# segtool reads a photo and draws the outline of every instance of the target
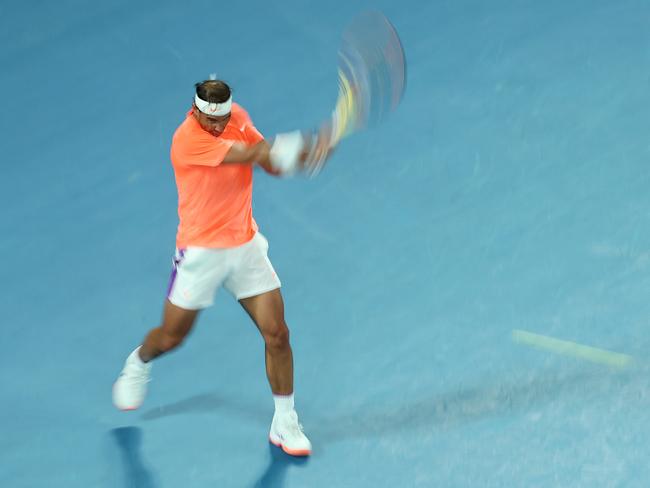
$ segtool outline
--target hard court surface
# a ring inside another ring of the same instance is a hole
[[[3,488],[384,487],[645,487],[650,479],[650,368],[645,359],[650,351],[650,111],[650,3],[646,0],[496,0],[273,2],[150,1],[60,2],[6,0],[0,4],[1,175],[2,335],[0,346],[0,484]],[[190,106],[193,84],[213,72],[227,81],[264,135],[318,125],[336,98],[336,51],[341,31],[356,13],[369,8],[380,9],[393,21],[403,40],[410,69],[405,101],[385,124],[344,141],[320,177],[277,180],[258,171],[255,178],[254,215],[270,243],[270,257],[281,277],[296,364],[296,407],[315,450],[308,460],[291,459],[266,441],[274,405],[264,376],[263,341],[236,302],[222,290],[183,348],[155,362],[147,403],[137,412],[121,413],[111,405],[111,386],[128,354],[159,319],[171,265],[177,221],[175,188],[168,153],[172,133]],[[522,330],[630,355],[635,362],[624,370],[512,342],[512,330]]]

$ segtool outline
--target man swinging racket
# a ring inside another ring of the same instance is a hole
[[[224,287],[237,299],[259,329],[265,344],[266,373],[274,397],[275,409],[269,436],[270,441],[291,455],[304,456],[311,454],[311,443],[304,434],[294,407],[293,360],[279,279],[267,255],[268,244],[252,216],[252,191],[253,169],[256,164],[273,175],[285,175],[321,167],[331,152],[330,135],[322,130],[315,138],[298,132],[278,134],[270,145],[255,127],[246,111],[233,101],[230,87],[221,80],[208,80],[197,84],[192,108],[173,136],[171,156],[178,192],[178,208],[179,220],[173,269],[160,325],[150,330],[142,343],[127,358],[123,369],[113,387],[113,402],[118,409],[132,410],[141,406],[145,397],[153,359],[178,347],[191,330],[201,310],[211,306],[218,287]]]

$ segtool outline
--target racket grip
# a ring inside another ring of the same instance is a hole
[[[311,135],[309,151],[306,157],[304,167],[309,176],[313,177],[319,174],[322,169],[332,150],[338,141],[334,141],[334,132],[330,123],[325,123],[318,132]]]

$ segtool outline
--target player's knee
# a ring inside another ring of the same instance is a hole
[[[289,329],[284,321],[280,321],[265,327],[264,339],[267,347],[274,349],[283,349],[289,346]]]

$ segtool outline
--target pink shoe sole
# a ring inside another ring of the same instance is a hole
[[[125,412],[130,411],[136,410],[139,406],[124,408],[120,407],[113,402],[113,404],[117,409]],[[115,385],[114,384],[113,387],[113,391],[115,387]]]
[[[281,448],[284,452],[292,456],[302,457],[311,455],[311,450],[306,449],[300,450],[293,450],[286,447],[280,443],[275,441],[269,437],[269,442],[270,442],[277,447]]]

